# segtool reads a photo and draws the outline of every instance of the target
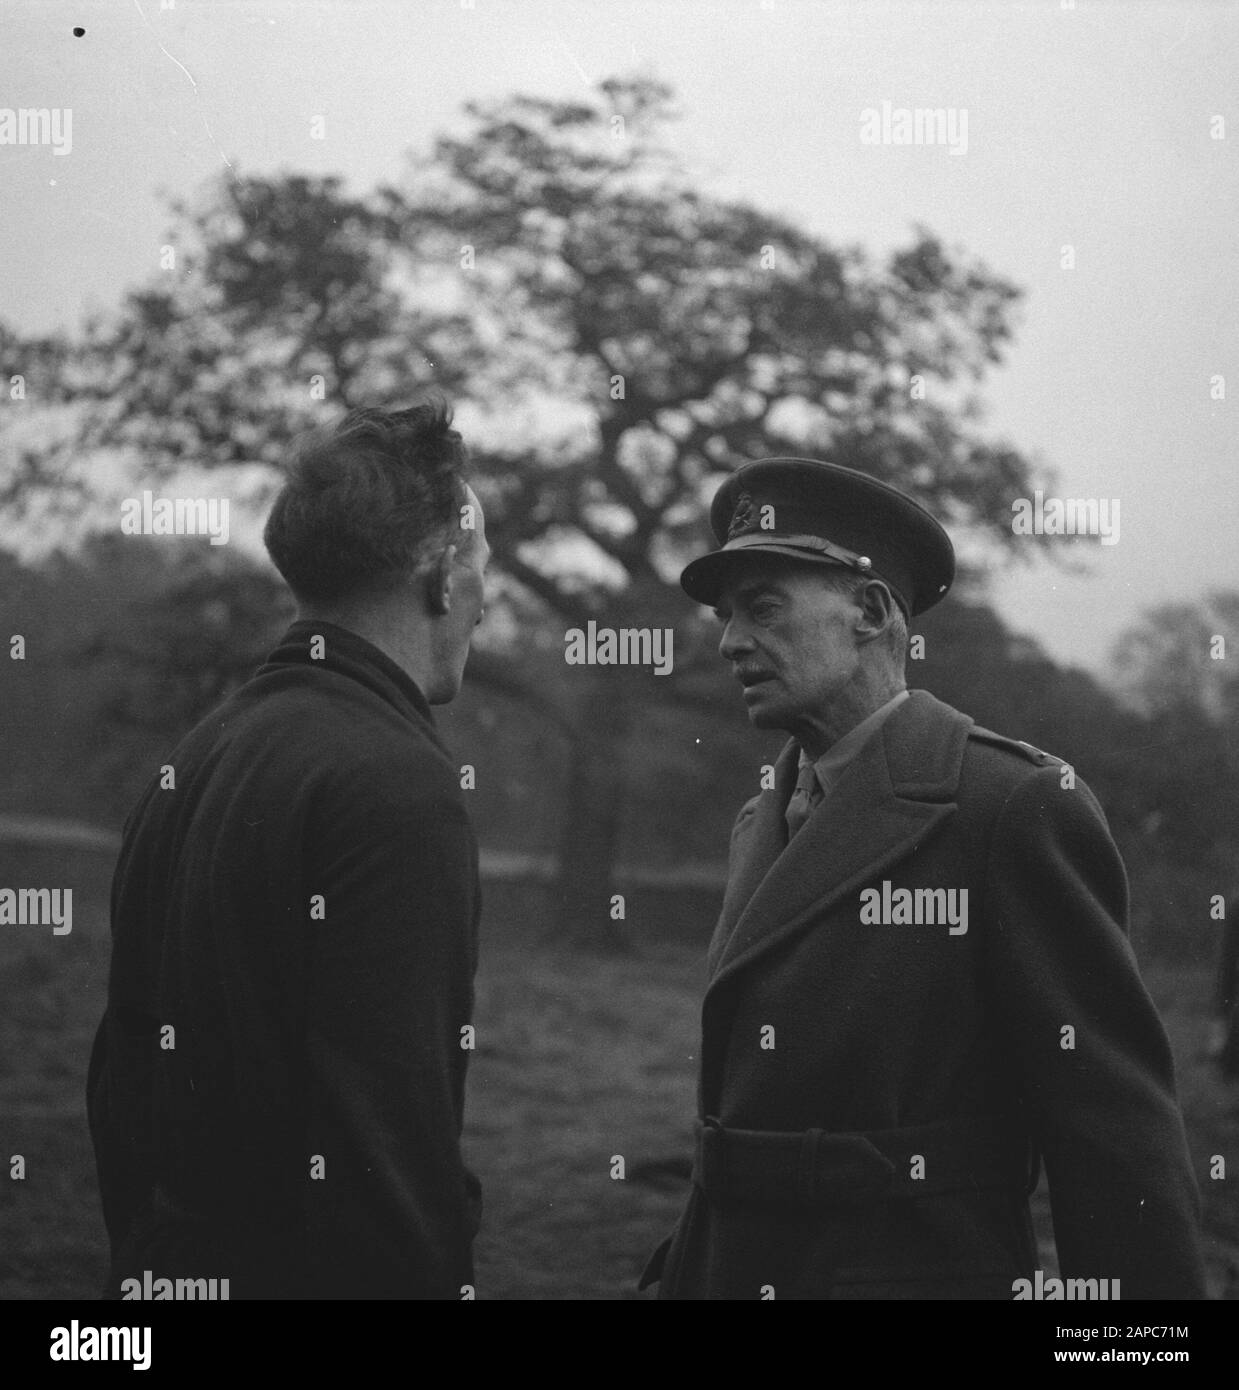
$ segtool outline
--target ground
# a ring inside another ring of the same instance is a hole
[[[502,938],[493,922],[487,932],[476,1008],[477,1048],[470,1075],[466,1155],[486,1189],[483,1231],[475,1248],[479,1299],[595,1300],[634,1299],[642,1263],[674,1223],[683,1201],[694,1104],[698,1009],[703,973],[701,952],[681,945],[611,959]],[[96,852],[9,850],[0,861],[0,881],[9,884],[73,884],[73,933],[56,938],[49,928],[5,926],[0,935],[0,1300],[95,1297],[102,1281],[106,1250],[83,1102],[86,1065],[106,986],[108,860]],[[1224,1155],[1231,1171],[1239,1164],[1239,1088],[1224,1088],[1206,1057],[1208,978],[1157,966],[1144,972],[1171,1034],[1196,1171],[1202,1175],[1210,1279],[1215,1296],[1239,1298],[1239,1171],[1210,1181],[1211,1156]],[[1035,1204],[1045,1269],[1054,1268],[1044,1187]],[[11,1178],[15,1153],[25,1157],[25,1179]]]

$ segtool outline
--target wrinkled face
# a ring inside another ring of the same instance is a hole
[[[861,662],[854,627],[860,613],[857,604],[847,595],[827,585],[828,570],[819,565],[801,563],[776,556],[754,554],[735,564],[722,589],[715,612],[724,628],[718,649],[741,684],[750,722],[756,727],[782,729],[795,734],[808,719],[820,717],[854,677]]]
[[[439,667],[441,677],[427,697],[431,704],[445,703],[453,699],[460,689],[473,634],[483,615],[485,595],[485,574],[491,551],[485,533],[485,520],[481,503],[471,488],[465,487],[465,498],[472,527],[462,527],[456,540],[456,551],[451,570],[450,608],[442,619]]]

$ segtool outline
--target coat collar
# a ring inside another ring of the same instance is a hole
[[[409,722],[426,727],[437,744],[442,747],[429,703],[415,681],[386,653],[351,629],[323,620],[298,619],[294,621],[256,674],[256,679],[269,676],[289,667],[303,667],[315,672],[330,672],[358,682],[387,703]],[[315,638],[321,639],[321,648],[313,646]]]
[[[840,899],[917,847],[939,823],[953,814],[963,754],[972,720],[924,691],[913,691],[848,765],[832,792],[787,845],[783,812],[797,777],[799,749],[794,740],[785,747],[775,765],[774,786],[749,805],[733,832],[729,880],[723,908],[708,957],[711,989],[809,924]]]

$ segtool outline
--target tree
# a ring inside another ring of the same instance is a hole
[[[674,584],[681,563],[710,544],[703,518],[720,477],[745,458],[782,453],[826,456],[905,487],[948,521],[983,533],[997,552],[1010,540],[1010,498],[1031,491],[1029,461],[981,435],[976,387],[1009,341],[1017,291],[1003,279],[951,252],[924,229],[881,265],[757,208],[697,190],[665,141],[672,94],[658,82],[642,78],[603,82],[589,103],[518,98],[465,108],[468,128],[415,161],[405,185],[354,197],[333,178],[236,179],[220,185],[197,211],[182,209],[181,248],[163,283],[130,295],[110,323],[94,325],[72,354],[72,397],[86,407],[63,452],[44,459],[43,481],[62,488],[65,459],[90,449],[138,450],[149,481],[169,476],[188,458],[210,466],[256,464],[276,470],[289,434],[351,404],[401,404],[432,383],[464,405],[507,612],[542,622],[542,654],[575,627],[673,629],[674,673],[601,665],[563,667],[553,689],[528,681],[573,744],[560,834],[560,931],[599,945],[622,939],[611,916],[612,864],[625,801],[625,755],[649,710],[669,700],[709,710],[719,703],[713,635]],[[495,641],[490,674],[520,681],[524,640]]]
[[[1235,868],[1236,846],[1234,827],[1239,819],[1239,753],[1234,740],[1239,723],[1239,678],[1235,672],[1235,647],[1239,624],[1239,593],[1213,591],[1198,604],[1170,603],[1149,610],[1115,645],[1114,666],[1129,701],[1144,715],[1147,729],[1145,749],[1153,751],[1158,760],[1156,822],[1157,834],[1171,852],[1213,870],[1229,892],[1239,883]]]
[[[1195,710],[1214,720],[1234,724],[1239,718],[1239,677],[1236,673],[1239,636],[1239,592],[1213,591],[1198,604],[1178,603],[1163,604],[1145,613],[1138,624],[1124,634],[1115,648],[1114,665],[1121,684],[1133,702],[1146,713]]]

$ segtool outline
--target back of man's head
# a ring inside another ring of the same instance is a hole
[[[286,483],[275,500],[263,534],[270,557],[301,605],[331,605],[383,594],[395,589],[448,539],[459,542],[458,510],[465,498],[466,451],[446,403],[438,399],[404,410],[359,409],[349,412],[334,428],[312,432],[297,441]]]

